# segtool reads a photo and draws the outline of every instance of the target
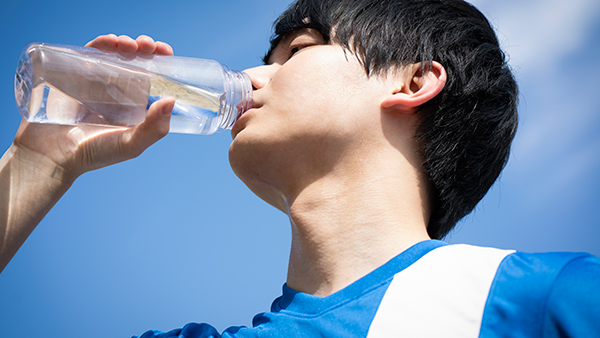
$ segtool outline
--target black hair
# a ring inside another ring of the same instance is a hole
[[[470,4],[462,0],[297,0],[276,20],[270,49],[264,58],[267,62],[272,51],[286,34],[302,28],[313,28],[322,34],[326,42],[339,44],[357,56],[368,75],[382,75],[393,69],[419,62],[426,71],[433,60],[438,62],[446,69],[447,79],[445,87],[436,97],[420,107],[418,111],[420,122],[415,136],[419,143],[423,161],[422,167],[428,179],[431,210],[428,232],[430,237],[440,239],[446,236],[459,220],[471,212],[497,179],[509,158],[510,149],[517,127],[518,87],[493,29],[483,14]]]

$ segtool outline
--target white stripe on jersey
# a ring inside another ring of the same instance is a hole
[[[480,326],[487,297],[498,267],[502,260],[513,251],[462,245],[448,245],[434,249],[409,267],[395,275],[382,300],[369,330],[367,338],[394,337],[448,337],[475,338],[479,336]]]

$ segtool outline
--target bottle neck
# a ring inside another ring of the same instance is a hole
[[[225,99],[225,104],[221,118],[219,122],[219,130],[229,129],[234,125],[237,120],[244,112],[250,108],[253,93],[251,81],[248,75],[241,71],[232,70],[225,65],[222,65],[224,72]]]

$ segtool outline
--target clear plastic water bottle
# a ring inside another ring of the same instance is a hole
[[[199,134],[211,134],[231,128],[237,119],[249,107],[252,96],[252,87],[249,77],[243,72],[231,70],[226,66],[212,60],[181,57],[103,52],[92,48],[38,43],[32,43],[25,47],[19,60],[15,78],[15,98],[21,116],[30,122],[64,124],[90,123],[119,126],[133,126],[143,121],[150,105],[162,97],[171,96],[176,99],[171,121],[171,132]]]

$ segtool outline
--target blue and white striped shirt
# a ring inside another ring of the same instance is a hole
[[[326,297],[319,297],[295,291],[284,285],[282,295],[273,302],[270,312],[259,314],[253,318],[253,327],[233,327],[220,334],[212,327],[206,324],[191,323],[182,328],[167,332],[147,331],[140,338],[269,337],[463,337],[600,337],[600,259],[585,253],[554,253],[534,254],[465,245],[449,245],[440,241],[432,240],[419,243],[394,258],[382,266],[342,290]]]

